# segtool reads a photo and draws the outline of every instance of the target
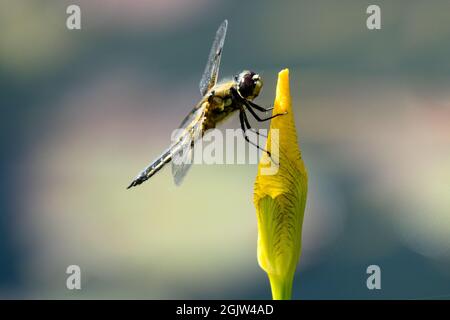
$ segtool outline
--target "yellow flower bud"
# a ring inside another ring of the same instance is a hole
[[[278,75],[278,79],[273,114],[288,113],[272,119],[266,146],[266,150],[271,153],[271,157],[263,155],[258,167],[258,173],[254,187],[254,204],[256,209],[258,224],[258,261],[260,266],[268,275],[271,286],[273,299],[291,299],[292,285],[296,266],[300,256],[302,227],[307,194],[307,174],[297,141],[297,136],[291,102],[289,82],[289,69],[284,69]],[[267,170],[269,166],[278,166],[277,170]],[[278,133],[275,139],[274,133]]]

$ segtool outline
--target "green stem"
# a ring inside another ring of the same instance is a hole
[[[272,296],[273,300],[290,300],[291,298],[292,292],[293,278],[293,274],[291,275],[282,276],[275,274],[268,274],[272,292]]]

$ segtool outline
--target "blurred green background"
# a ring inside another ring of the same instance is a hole
[[[194,166],[181,187],[175,187],[167,168],[139,188],[124,190],[135,174],[169,144],[171,132],[199,98],[198,84],[216,28],[226,18],[230,21],[220,74],[226,78],[246,68],[260,72],[266,84],[257,102],[265,107],[273,103],[277,72],[290,67],[291,88],[299,138],[310,181],[303,235],[303,251],[294,285],[293,299],[450,298],[450,1],[274,1],[140,0],[66,1],[0,0],[0,298],[181,298],[270,299],[269,283],[256,261],[256,218],[251,196],[257,165]],[[69,31],[66,27],[66,6],[77,3],[82,9],[82,31]],[[74,292],[65,288],[67,265],[78,264],[82,271],[82,290]],[[382,267],[382,290],[369,291],[366,287],[366,267],[372,263]],[[366,8],[371,4],[381,5],[382,29],[374,32],[366,29]],[[234,119],[224,126],[236,129],[240,124]]]

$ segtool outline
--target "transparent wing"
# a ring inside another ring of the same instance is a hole
[[[176,185],[180,185],[191,166],[194,159],[194,146],[196,141],[201,138],[204,119],[205,119],[205,108],[195,108],[191,114],[182,122],[187,124],[184,128],[180,129],[177,140],[178,141],[172,155],[172,174]]]
[[[204,111],[203,110],[205,106],[205,103],[207,100],[204,96],[201,100],[191,111],[184,119],[181,123],[179,127],[179,128],[183,129],[187,129],[186,128],[194,125],[195,121],[198,121],[200,116]],[[182,132],[181,130],[179,136],[181,136]]]
[[[202,96],[204,96],[208,90],[212,88],[216,84],[220,63],[221,56],[224,44],[227,29],[228,21],[224,20],[217,30],[216,34],[208,59],[204,72],[199,85]]]

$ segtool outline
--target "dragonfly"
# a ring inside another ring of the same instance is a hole
[[[246,111],[250,113],[257,121],[262,122],[286,114],[281,113],[266,117],[260,117],[256,111],[267,112],[274,108],[263,108],[252,101],[260,94],[263,83],[262,78],[257,73],[247,70],[241,72],[228,81],[218,82],[218,73],[229,21],[224,20],[217,30],[199,86],[202,98],[184,119],[179,127],[170,147],[138,174],[127,188],[138,186],[149,179],[158,172],[167,164],[172,162],[172,174],[176,185],[180,185],[192,164],[194,143],[204,135],[207,130],[213,129],[235,112],[239,112],[240,125],[246,141],[271,156],[270,152],[264,149],[249,139],[248,133],[249,129],[257,135],[262,135],[251,127]]]

